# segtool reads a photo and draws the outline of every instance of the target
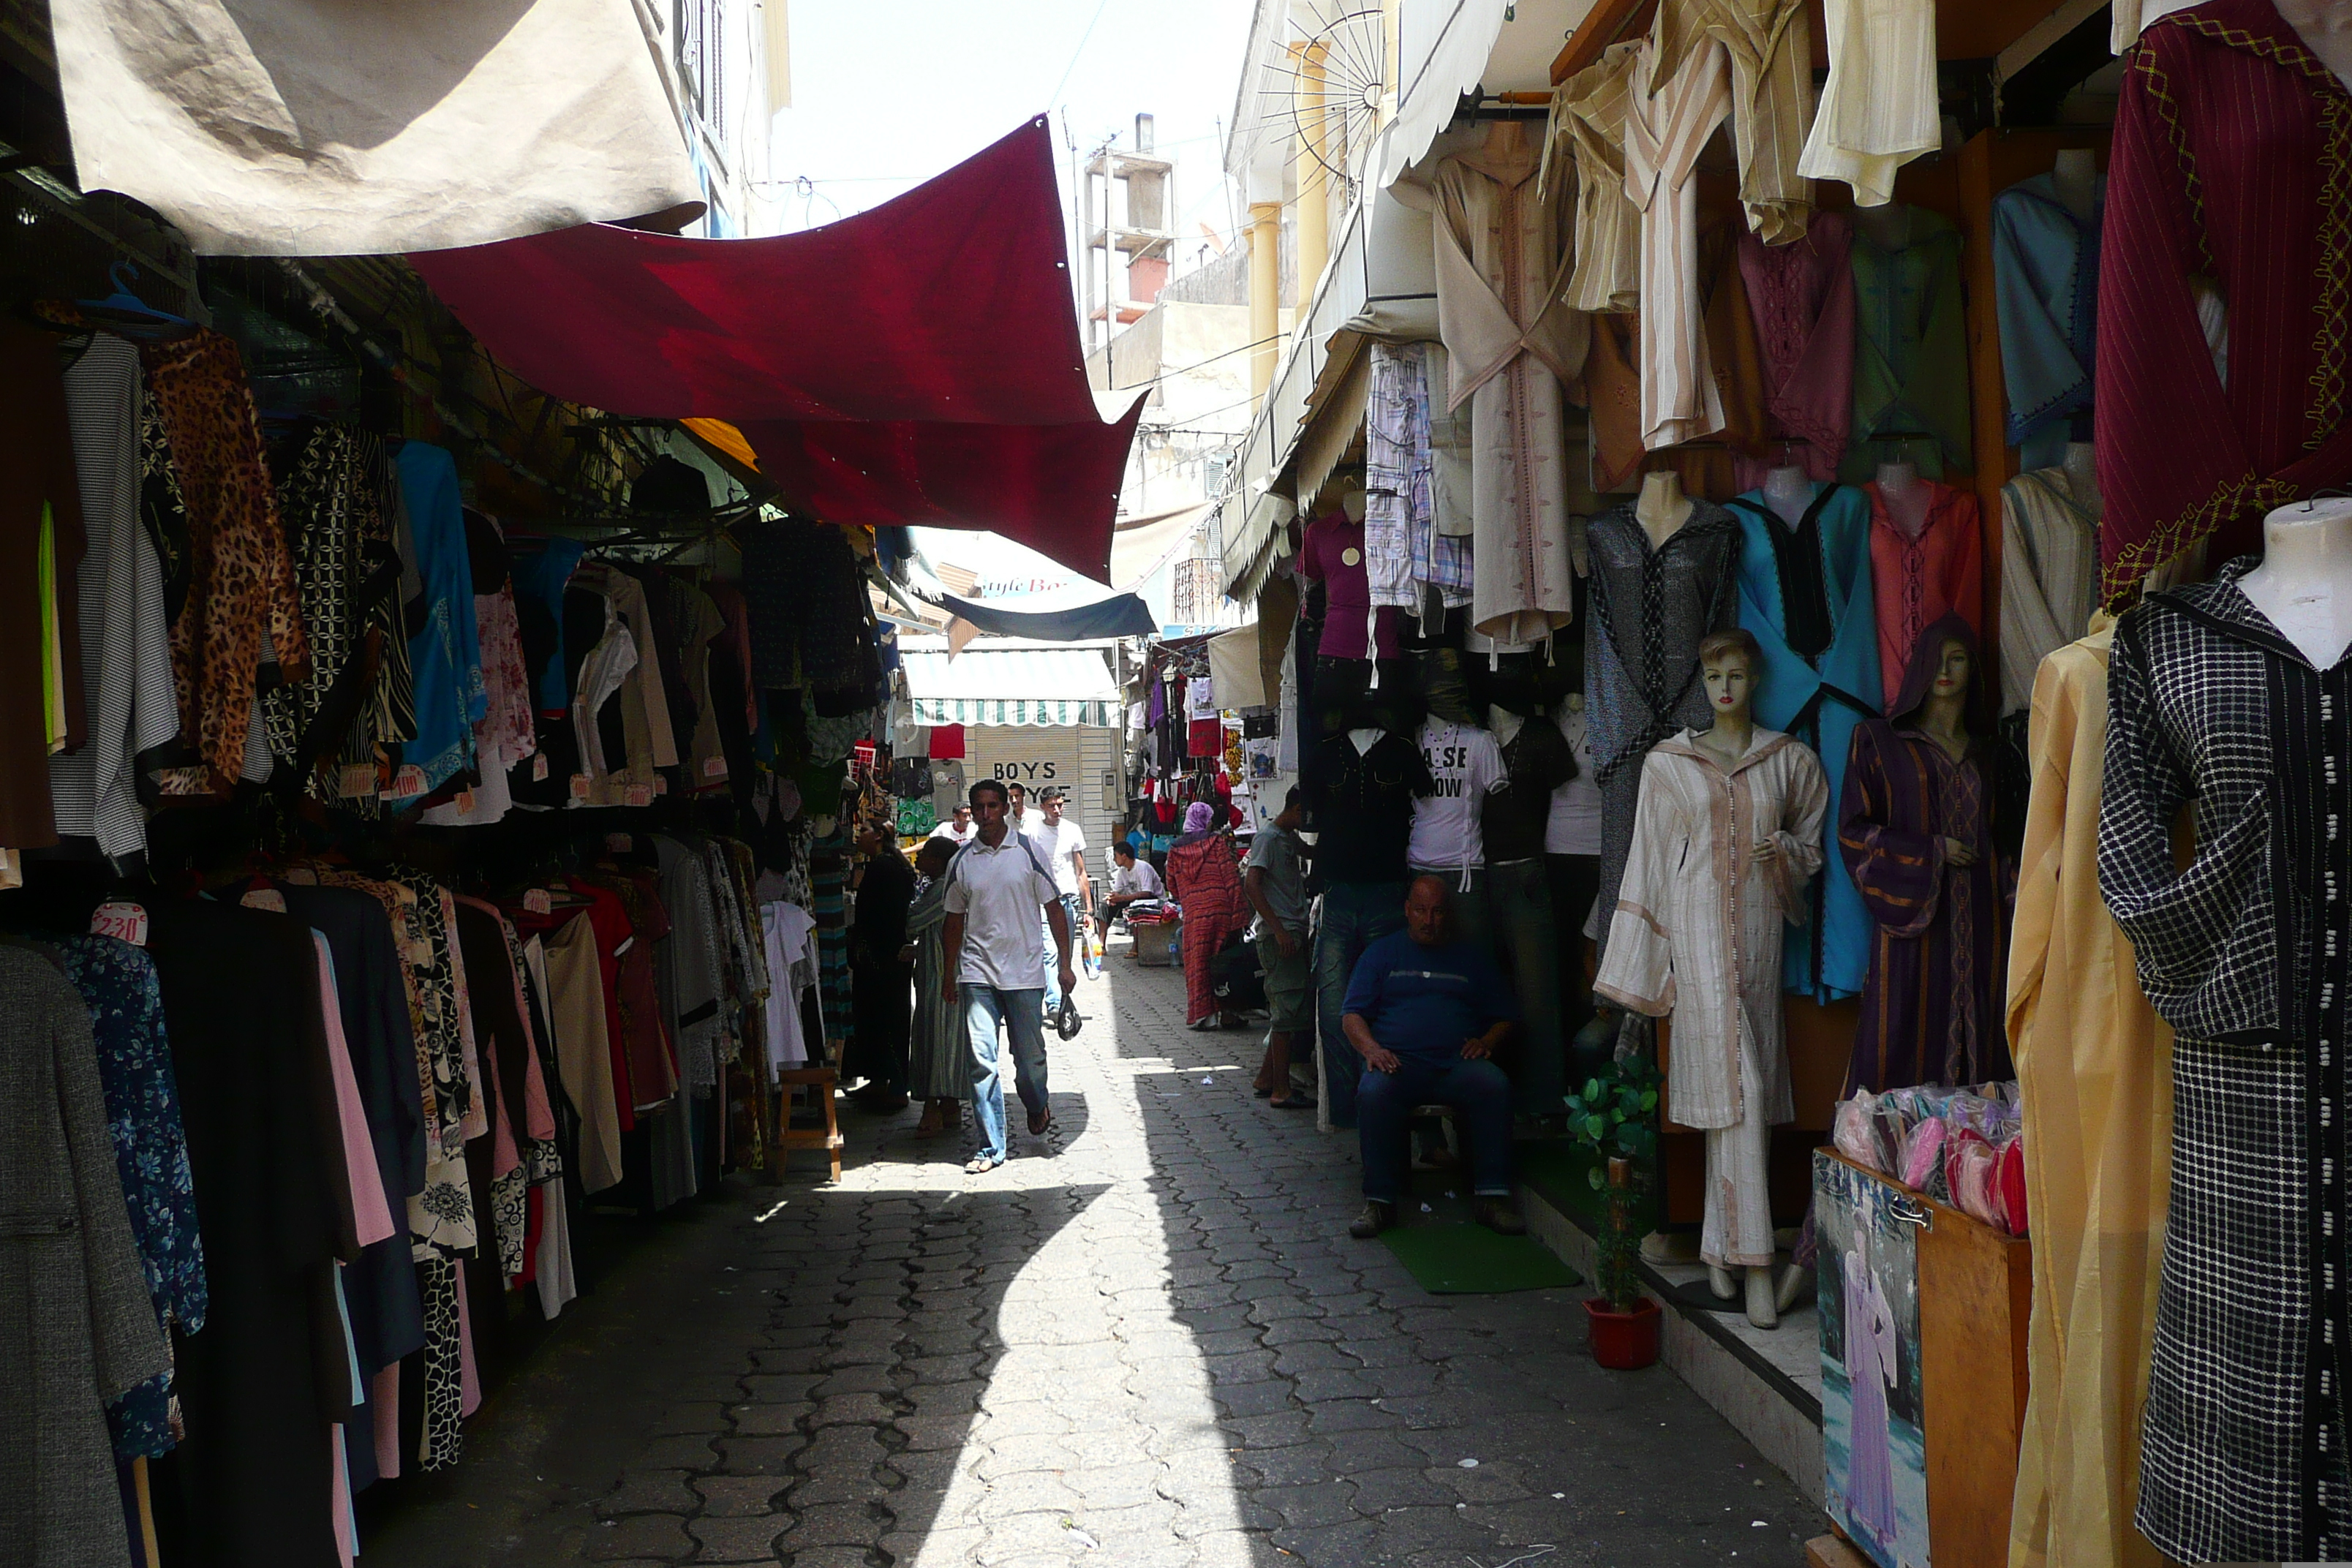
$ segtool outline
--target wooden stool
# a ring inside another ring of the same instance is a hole
[[[837,1182],[841,1176],[843,1137],[839,1134],[835,1099],[837,1073],[833,1068],[782,1068],[777,1075],[777,1082],[788,1090],[795,1085],[816,1088],[822,1110],[823,1127],[793,1128],[790,1096],[779,1106],[779,1124],[773,1145],[773,1167],[781,1172],[784,1154],[794,1149],[823,1149],[828,1156],[831,1180]]]

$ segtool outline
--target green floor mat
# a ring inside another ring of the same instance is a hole
[[[1499,1293],[1538,1289],[1570,1287],[1581,1283],[1582,1277],[1531,1237],[1502,1237],[1475,1223],[1401,1226],[1383,1233],[1382,1239],[1424,1289],[1433,1293]]]

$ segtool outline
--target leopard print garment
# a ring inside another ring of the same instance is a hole
[[[235,781],[243,771],[263,633],[268,632],[285,679],[304,681],[310,673],[310,647],[297,592],[296,574],[284,533],[245,368],[233,340],[207,329],[182,338],[142,344],[149,395],[168,444],[186,523],[189,575],[187,595],[171,628],[171,646],[184,740],[194,742],[203,763],[220,780]]]

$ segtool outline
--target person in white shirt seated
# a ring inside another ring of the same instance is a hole
[[[929,838],[947,839],[958,849],[971,842],[978,831],[968,805],[959,804],[953,807],[950,820],[938,824],[929,835]]]
[[[1107,937],[1112,918],[1128,905],[1142,899],[1164,897],[1164,882],[1149,860],[1139,858],[1132,845],[1121,838],[1113,842],[1114,873],[1108,895],[1097,905],[1096,917],[1098,936]]]

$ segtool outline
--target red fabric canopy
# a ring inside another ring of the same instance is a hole
[[[767,473],[794,503],[835,522],[994,529],[1092,577],[1106,579],[1116,497],[1140,400],[1118,422],[1104,424],[1088,386],[1064,251],[1065,234],[1047,124],[1041,117],[939,177],[871,211],[803,235],[708,241],[592,225],[467,248],[411,255],[414,267],[499,361],[547,394],[617,414],[651,417],[715,416],[740,426]]]

